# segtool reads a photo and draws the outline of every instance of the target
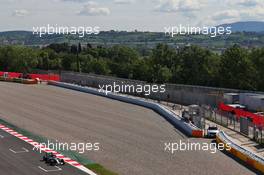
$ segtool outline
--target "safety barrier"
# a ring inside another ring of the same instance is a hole
[[[49,80],[56,81],[60,81],[60,75],[54,74],[29,74],[30,78],[34,79],[39,78],[41,80],[48,81]]]
[[[27,74],[28,76],[28,78],[33,79],[39,78],[38,79],[46,81],[51,80],[56,81],[60,81],[60,75],[56,74]],[[22,73],[14,72],[4,72],[0,71],[0,77],[8,76],[8,78],[21,78],[23,74]]]
[[[38,84],[38,80],[36,79],[22,79],[22,83],[25,84]]]
[[[253,153],[247,150],[233,142],[223,131],[221,131],[217,134],[216,139],[217,143],[223,143],[225,146],[226,149],[228,143],[231,148],[232,149],[227,149],[225,150],[229,152],[233,155],[243,161],[250,166],[251,166],[263,173],[264,173],[264,159]]]
[[[72,84],[60,82],[52,81],[48,81],[48,84],[65,88],[79,91],[96,95],[105,97],[116,100],[141,106],[152,109],[161,115],[167,120],[175,127],[185,133],[186,135],[196,137],[203,137],[203,132],[193,124],[184,122],[180,116],[178,116],[166,108],[159,104],[150,101],[146,101],[142,99],[130,96],[119,94],[112,93],[108,93],[107,96],[104,92],[100,92],[98,91],[100,90],[87,87],[84,87]]]
[[[38,80],[34,79],[28,79],[14,78],[6,78],[0,77],[0,81],[12,82],[26,84],[38,84]]]
[[[200,138],[204,136],[203,130],[193,130],[192,132],[192,136],[195,137],[196,137]]]
[[[229,112],[233,112],[236,116],[238,120],[241,117],[246,117],[252,119],[253,123],[258,126],[264,126],[264,117],[262,115],[258,115],[244,110],[242,109],[238,109],[227,105],[223,103],[220,103],[218,108],[223,111]]]

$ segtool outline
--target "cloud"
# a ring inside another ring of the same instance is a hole
[[[254,8],[248,8],[240,11],[241,16],[243,19],[254,20],[263,20],[264,12],[264,6],[257,6]]]
[[[264,12],[264,0],[235,0],[229,3],[230,7],[231,8],[237,11],[238,11],[239,15],[240,15],[241,19],[246,20],[263,20]]]
[[[12,14],[12,16],[18,17],[22,17],[26,16],[30,14],[29,11],[28,11],[24,9],[17,9],[19,10],[15,10]]]
[[[159,2],[155,9],[157,11],[170,13],[171,12],[178,12],[189,11],[193,11],[200,10],[202,6],[203,5],[201,1],[197,0],[159,0]]]
[[[210,16],[207,17],[200,21],[199,24],[214,25],[216,25],[241,21],[263,20],[264,12],[264,6],[255,6],[257,7],[247,8],[240,8],[228,10],[220,11],[216,12]]]
[[[209,15],[206,17],[200,20],[197,24],[199,26],[216,26],[222,24],[230,23],[240,21],[241,17],[241,15],[239,11],[237,10],[224,10],[222,11],[218,11],[213,14]]]
[[[239,11],[235,10],[224,10],[226,11],[215,12],[217,13],[213,14],[211,18],[214,20],[219,21],[224,20],[228,20],[237,19],[241,16],[240,15]]]
[[[62,1],[69,2],[73,2],[80,3],[89,2],[91,0],[60,0]]]
[[[90,1],[85,5],[84,6],[82,10],[78,12],[79,15],[88,16],[106,16],[110,14],[110,9],[106,7],[102,7],[97,4],[96,2]]]
[[[134,0],[114,0],[114,3],[117,4],[130,4],[134,2]]]
[[[241,6],[248,7],[254,7],[259,5],[263,5],[264,3],[264,1],[262,0],[238,0],[238,2],[234,1],[236,4]]]

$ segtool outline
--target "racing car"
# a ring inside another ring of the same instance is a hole
[[[46,153],[43,157],[43,161],[47,164],[51,165],[49,166],[53,166],[64,165],[65,163],[66,162],[62,159],[55,157],[57,156],[52,153]]]

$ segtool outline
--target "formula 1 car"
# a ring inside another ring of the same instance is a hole
[[[52,153],[46,153],[44,157],[43,155],[43,160],[45,163],[51,165],[49,166],[53,166],[64,165],[65,163],[66,162],[62,159],[55,157],[57,156]]]

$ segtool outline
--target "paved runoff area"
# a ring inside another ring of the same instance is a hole
[[[255,173],[236,161],[219,151],[214,154],[209,151],[179,151],[172,153],[164,151],[164,143],[194,142],[201,143],[205,142],[210,143],[210,139],[199,139],[187,138],[159,115],[153,111],[142,107],[113,100],[106,98],[61,88],[47,85],[27,85],[3,82],[0,82],[0,118],[9,122],[19,127],[41,136],[61,142],[76,143],[100,143],[100,151],[87,151],[82,155],[92,160],[121,175],[165,175],[172,174],[219,175],[241,174],[246,175]],[[27,156],[27,157],[30,161],[25,160],[24,163],[19,163],[16,157],[11,158],[6,161],[2,160],[0,164],[0,169],[11,169],[10,167],[14,167],[22,170],[24,166],[16,164],[27,164],[37,169],[34,171],[41,171],[36,167],[39,163],[39,156]],[[18,156],[8,150],[8,142],[3,142],[0,137],[1,160],[7,154]],[[19,150],[26,145],[23,144],[13,149]],[[10,168],[4,168],[7,163]],[[25,158],[21,157],[20,162]]]
[[[73,167],[68,164],[61,166],[49,166],[45,164],[42,160],[43,152],[42,154],[36,151],[33,151],[33,146],[0,129],[0,174],[11,175],[74,175],[85,175],[87,174]]]

